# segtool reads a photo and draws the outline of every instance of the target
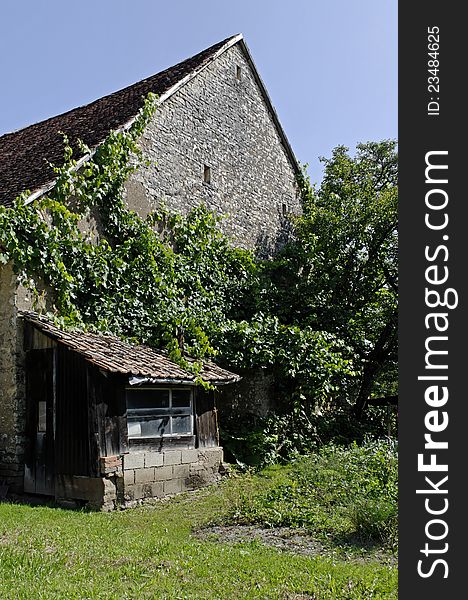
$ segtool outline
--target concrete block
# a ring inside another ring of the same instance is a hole
[[[146,483],[155,481],[155,468],[135,469],[135,483]]]
[[[174,465],[181,464],[182,460],[182,455],[181,450],[173,450],[169,451],[163,452],[164,460],[164,465]]]
[[[107,491],[107,483],[105,479],[101,478],[96,478],[81,476],[61,475],[57,475],[55,481],[55,491],[56,497],[67,499],[79,499],[86,500],[96,506],[103,502],[104,497]]]
[[[163,466],[164,462],[163,457],[163,453],[159,452],[146,452],[145,455],[145,467],[156,467]]]
[[[187,449],[181,451],[182,455],[181,457],[181,461],[183,464],[186,463],[194,463],[198,462],[198,458],[199,452],[197,449]]]
[[[181,492],[183,487],[183,483],[181,479],[172,479],[164,482],[164,493],[165,495],[176,494]]]
[[[143,484],[143,498],[159,498],[164,496],[164,486],[163,482],[155,482]]]
[[[135,500],[139,500],[143,498],[143,485],[141,484],[133,484],[135,485],[130,485],[125,488],[125,492],[124,494],[125,500],[130,501]]]
[[[190,472],[190,465],[188,464],[182,464],[180,465],[174,465],[173,468],[173,477],[176,479],[180,478],[183,479],[188,477]]]
[[[165,466],[161,467],[156,467],[154,470],[154,480],[157,481],[162,481],[171,479],[173,477],[173,473],[172,466]]]
[[[123,470],[132,469],[137,469],[144,468],[144,464],[145,454],[144,452],[132,452],[128,454],[125,454],[123,458]]]
[[[127,470],[125,471],[124,472],[124,484],[125,486],[129,485],[133,485],[135,482],[135,471],[133,470]]]

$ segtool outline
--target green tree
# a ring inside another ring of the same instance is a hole
[[[322,159],[325,165],[323,182],[316,189],[305,176],[302,181],[304,213],[295,221],[297,239],[286,248],[272,267],[271,274],[274,291],[272,308],[284,322],[331,333],[344,340],[356,356],[359,376],[348,389],[343,391],[360,417],[371,394],[394,395],[396,388],[397,309],[397,156],[395,141],[359,144],[353,158],[343,146],[336,147],[330,159]]]

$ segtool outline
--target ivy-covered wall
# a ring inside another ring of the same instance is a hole
[[[286,154],[258,86],[241,50],[235,45],[213,62],[201,73],[162,104],[146,127],[140,141],[147,162],[131,175],[125,186],[127,205],[143,218],[162,202],[168,209],[185,213],[203,202],[210,209],[229,216],[220,224],[236,246],[258,250],[261,255],[270,255],[286,240],[288,229],[284,212],[298,213],[300,209],[294,170]],[[0,266],[0,479],[7,479],[16,487],[21,488],[24,446],[24,379],[21,330],[16,317],[18,309],[31,308],[31,297],[25,289],[17,286],[10,265]],[[270,406],[269,385],[257,385],[254,377],[252,381],[253,411],[262,413]],[[79,221],[79,229],[89,231],[96,242],[100,239],[101,224],[95,210],[91,209],[90,216]],[[211,182],[204,181],[204,165],[211,168]],[[229,403],[230,399],[225,396],[222,401]],[[240,78],[236,67],[240,67]]]
[[[204,202],[210,210],[229,215],[223,226],[225,231],[238,246],[249,248],[260,247],[261,253],[270,253],[283,243],[287,229],[287,221],[283,215],[283,203],[287,212],[298,213],[300,209],[294,170],[286,154],[263,97],[240,47],[236,45],[229,49],[161,105],[142,136],[145,156],[151,163],[131,176],[127,185],[129,206],[144,215],[162,200],[170,210],[186,211]],[[211,167],[211,183],[204,183],[204,165]],[[240,81],[236,68],[240,67]]]

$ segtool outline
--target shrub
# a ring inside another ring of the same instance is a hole
[[[329,444],[318,452],[301,458],[285,466],[270,466],[260,473],[264,486],[254,489],[250,486],[240,493],[233,509],[228,516],[228,521],[243,524],[252,523],[267,527],[287,526],[304,528],[324,539],[350,539],[357,536],[360,541],[377,543],[396,550],[397,530],[397,447],[395,441],[387,440],[366,441],[363,445],[353,444],[347,448]]]

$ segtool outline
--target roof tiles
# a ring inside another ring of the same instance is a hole
[[[92,148],[101,143],[111,131],[122,127],[137,114],[149,92],[160,96],[187,76],[203,67],[224,45],[236,37],[234,36],[222,41],[180,63],[132,85],[88,104],[0,137],[0,204],[10,206],[15,198],[25,190],[36,191],[55,179],[50,163],[60,167],[63,163],[64,151],[63,134],[67,135],[72,146],[79,139]]]
[[[170,360],[167,354],[143,345],[133,345],[113,336],[80,331],[62,330],[44,317],[32,312],[21,311],[20,316],[48,337],[78,353],[91,363],[109,372],[169,382],[195,383],[196,376]],[[237,375],[221,368],[211,361],[205,361],[201,374],[203,379],[213,384],[224,384],[236,382],[241,378]],[[194,363],[194,359],[186,357],[189,362]]]

